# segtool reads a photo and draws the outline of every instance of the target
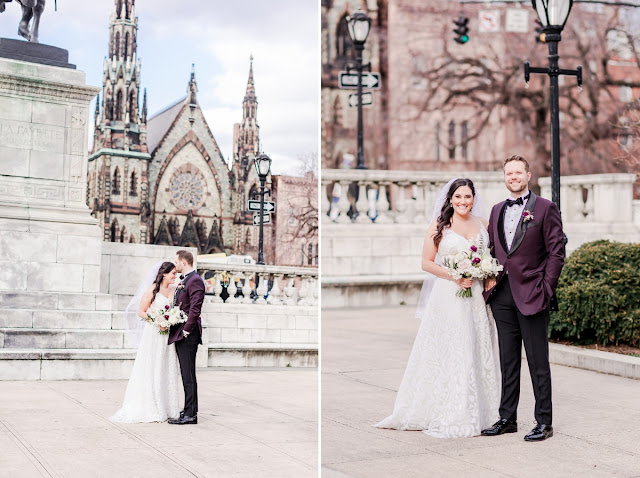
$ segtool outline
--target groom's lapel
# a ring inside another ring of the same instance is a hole
[[[524,222],[522,214],[516,229],[513,242],[512,247],[508,254],[509,256],[513,254],[519,246],[523,240],[528,226],[528,222]],[[530,192],[529,198],[523,210],[533,211],[537,197],[533,192]]]
[[[500,242],[504,251],[508,254],[508,249],[506,244],[506,240],[504,232],[504,220],[506,205],[506,200],[500,209],[497,224],[497,234]]]

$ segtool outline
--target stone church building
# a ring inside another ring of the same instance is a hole
[[[103,231],[105,241],[142,243],[196,247],[200,253],[257,254],[259,229],[253,225],[253,213],[247,210],[248,201],[259,188],[259,180],[252,160],[260,151],[259,127],[257,123],[258,104],[253,77],[253,58],[251,58],[241,123],[234,125],[233,157],[231,166],[225,161],[198,103],[196,74],[193,67],[187,86],[187,94],[154,116],[148,118],[146,89],[141,92],[141,63],[138,57],[137,45],[138,19],[135,14],[135,0],[115,0],[115,8],[110,18],[110,42],[104,64],[102,92],[96,104],[94,141],[88,159],[88,204]],[[265,253],[271,249],[266,238]]]

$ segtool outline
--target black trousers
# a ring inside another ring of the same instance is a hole
[[[194,327],[191,333],[185,338],[175,343],[180,366],[183,385],[185,395],[184,410],[185,416],[191,417],[196,416],[198,409],[198,399],[196,373],[196,355],[200,341],[200,332],[198,328]]]
[[[549,313],[548,309],[532,316],[524,316],[518,309],[513,298],[507,274],[498,286],[490,303],[491,309],[497,326],[502,380],[502,389],[500,409],[500,418],[516,421],[520,390],[521,356],[521,349],[523,341],[535,397],[535,419],[539,424],[552,425],[551,376],[549,362],[548,333]]]

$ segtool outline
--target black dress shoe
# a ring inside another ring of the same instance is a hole
[[[553,427],[550,425],[541,424],[537,424],[531,432],[524,437],[524,441],[540,441],[544,440],[553,436]]]
[[[168,420],[169,425],[170,424],[176,424],[180,425],[187,424],[197,424],[197,416],[192,417],[184,415],[179,418],[175,419],[172,419]]]
[[[512,433],[517,432],[517,422],[512,420],[500,419],[491,427],[481,431],[481,435],[486,436],[495,436],[500,435],[506,433]]]

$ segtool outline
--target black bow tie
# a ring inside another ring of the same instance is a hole
[[[506,202],[506,206],[509,207],[510,207],[517,204],[518,205],[523,205],[525,200],[527,200],[529,196],[529,195],[524,196],[526,197],[520,197],[514,200],[510,199],[507,199]]]
[[[179,277],[180,280],[184,280],[185,276],[181,274]]]

